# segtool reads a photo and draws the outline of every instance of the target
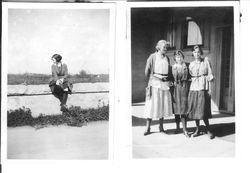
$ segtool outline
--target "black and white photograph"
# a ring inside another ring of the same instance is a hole
[[[8,173],[21,172],[30,173],[59,172],[63,173],[102,172],[141,172],[145,173],[160,172],[200,172],[204,173],[219,172],[238,172],[242,170],[249,170],[247,163],[250,153],[248,104],[249,96],[248,67],[250,63],[248,48],[250,35],[249,28],[250,14],[246,0],[108,0],[4,0],[2,4],[1,44],[1,145],[0,172]]]
[[[110,62],[112,59],[112,41],[110,36],[112,30],[111,25],[111,11],[109,6],[103,6],[100,8],[92,6],[73,7],[53,6],[47,6],[42,4],[24,5],[25,6],[6,7],[8,20],[6,21],[8,26],[7,45],[7,56],[3,58],[7,65],[7,94],[7,159],[66,159],[107,160],[109,157],[109,123],[110,97],[109,93],[110,87]]]
[[[161,158],[184,157],[235,157],[235,106],[234,41],[235,37],[234,26],[234,6],[212,7],[132,7],[130,8],[131,40],[132,98],[132,122],[133,158]]]

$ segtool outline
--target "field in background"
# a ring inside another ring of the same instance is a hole
[[[31,85],[48,84],[51,78],[51,75],[43,74],[26,73],[24,74],[8,74],[8,85],[15,85],[22,84]],[[69,78],[72,83],[86,83],[105,82],[109,82],[109,75],[107,74],[88,74],[85,72],[80,72],[79,74],[71,75],[69,75]]]

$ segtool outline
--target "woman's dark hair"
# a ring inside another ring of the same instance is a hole
[[[195,45],[194,47],[193,45],[192,52],[196,49],[198,48],[200,52],[201,55],[203,55],[203,51],[201,47],[199,45]],[[192,54],[192,56],[193,56],[193,55]]]
[[[174,57],[173,58],[176,63],[176,59],[175,56],[177,55],[181,55],[184,60],[185,57],[182,51],[180,50],[176,50],[174,53]]]
[[[62,56],[58,54],[54,54],[51,59],[55,59],[57,61],[55,62],[60,62],[62,58]]]

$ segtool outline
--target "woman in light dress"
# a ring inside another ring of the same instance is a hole
[[[168,42],[164,40],[159,40],[156,46],[156,52],[150,55],[147,61],[145,71],[145,75],[148,80],[148,85],[146,89],[145,115],[144,115],[147,120],[146,126],[146,130],[144,134],[145,135],[152,133],[150,128],[152,119],[159,119],[159,131],[164,133],[163,121],[164,117],[173,116],[172,109],[172,99],[170,91],[170,86],[172,86],[172,77],[170,64],[168,56],[166,55],[167,51]]]

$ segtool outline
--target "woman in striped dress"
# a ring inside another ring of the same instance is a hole
[[[196,124],[196,129],[193,135],[193,137],[199,136],[199,132],[200,120],[203,120],[206,127],[207,133],[210,139],[214,139],[214,136],[210,129],[209,120],[212,117],[211,112],[211,100],[209,92],[210,86],[210,82],[213,80],[214,76],[213,78],[211,67],[209,62],[207,58],[202,57],[203,53],[202,49],[197,45],[193,47],[192,52],[193,56],[195,59],[194,61],[190,63],[189,67],[189,71],[191,76],[191,82],[189,94],[188,99],[188,117],[191,119],[195,120]]]
[[[145,115],[144,115],[147,120],[146,129],[144,136],[150,134],[150,127],[152,119],[159,119],[159,131],[164,133],[163,121],[164,117],[171,116],[172,114],[172,100],[169,88],[172,84],[172,78],[169,60],[168,56],[166,55],[167,51],[168,42],[164,40],[159,40],[156,46],[156,52],[150,55],[147,61],[145,70],[145,74],[148,80],[148,85],[146,89]]]

